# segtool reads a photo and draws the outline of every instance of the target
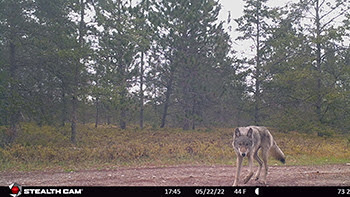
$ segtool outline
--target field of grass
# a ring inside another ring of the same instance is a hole
[[[186,165],[235,165],[235,154],[231,145],[233,129],[200,129],[193,131],[185,131],[173,128],[158,129],[146,128],[141,130],[136,127],[122,130],[114,126],[101,126],[96,129],[91,125],[79,125],[77,138],[78,142],[75,146],[70,143],[70,127],[57,128],[45,126],[39,127],[34,124],[26,123],[21,125],[21,132],[12,147],[0,148],[0,171],[21,170],[25,171],[40,170],[58,170],[71,171],[83,169],[107,169],[120,167]],[[350,136],[344,136],[320,137],[315,134],[303,134],[295,132],[284,133],[273,132],[274,138],[287,157],[285,165],[314,165],[344,163],[350,163]],[[270,165],[282,165],[277,160],[269,160]],[[6,128],[0,128],[1,132],[6,132]]]

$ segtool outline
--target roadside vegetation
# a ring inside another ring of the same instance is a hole
[[[79,140],[75,146],[70,141],[70,130],[69,126],[58,128],[46,126],[40,127],[30,123],[23,123],[21,127],[21,133],[12,146],[0,148],[0,171],[12,171],[55,170],[72,171],[86,169],[106,169],[122,167],[155,166],[188,165],[235,165],[235,154],[231,145],[233,129],[210,129],[206,128],[189,131],[173,128],[155,129],[151,127],[147,127],[141,130],[137,127],[128,127],[125,131],[114,126],[101,126],[95,129],[93,124],[87,125],[78,125],[77,135]],[[320,136],[316,133],[305,134],[296,131],[287,133],[271,130],[276,141],[287,157],[285,165],[315,165],[345,163],[350,162],[350,135],[328,135]],[[284,165],[275,160],[269,160],[270,165]],[[0,134],[4,134],[8,130],[4,127],[0,127]]]

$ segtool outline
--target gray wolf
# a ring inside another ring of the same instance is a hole
[[[243,183],[246,184],[250,180],[254,173],[253,170],[253,158],[258,162],[259,166],[258,170],[255,176],[255,180],[258,181],[260,177],[260,173],[263,165],[264,167],[264,172],[261,180],[260,181],[264,184],[266,184],[266,179],[268,168],[267,161],[269,154],[275,158],[285,164],[285,155],[277,145],[272,136],[270,132],[266,127],[256,126],[249,126],[247,127],[240,127],[236,128],[233,136],[233,140],[232,144],[237,156],[237,166],[236,175],[234,181],[233,186],[237,186],[238,184],[240,174],[242,165],[242,161],[245,156],[248,158],[249,174],[244,178]],[[258,155],[258,154],[259,149],[261,151],[262,161]]]

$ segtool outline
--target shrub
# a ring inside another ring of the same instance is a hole
[[[67,130],[48,127],[38,127],[32,124],[22,125],[22,131],[21,135],[12,146],[8,146],[0,149],[0,171],[11,167],[12,164],[23,166],[23,169],[29,170],[34,168],[38,169],[46,167],[62,167],[66,169],[84,168],[112,164],[116,166],[125,165],[167,165],[190,164],[232,164],[235,160],[235,154],[231,144],[233,131],[232,129],[214,129],[208,133],[202,129],[195,131],[183,131],[179,129],[170,128],[158,130],[148,129],[141,130],[130,129],[124,130],[111,126],[102,126],[96,129],[91,125],[78,125],[78,141],[77,145],[72,145],[68,136],[64,132]],[[287,164],[291,165],[302,164],[311,164],[317,161],[323,163],[344,161],[350,157],[350,151],[348,147],[350,143],[350,138],[343,139],[344,137],[331,134],[327,138],[318,136],[314,133],[309,134],[294,132],[285,133],[273,131],[273,135],[275,140],[287,157]],[[275,164],[280,164],[273,160],[269,160]]]

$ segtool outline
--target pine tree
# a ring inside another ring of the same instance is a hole
[[[267,83],[266,93],[265,99],[270,106],[272,116],[269,118],[277,122],[271,124],[292,129],[307,130],[311,128],[321,128],[328,125],[335,126],[334,122],[338,118],[335,111],[341,111],[345,107],[339,103],[343,103],[346,94],[342,85],[346,71],[345,67],[346,51],[347,47],[342,44],[346,35],[344,27],[339,19],[343,17],[346,11],[346,3],[339,1],[333,5],[329,2],[317,0],[293,4],[284,10],[285,16],[281,18],[277,27],[272,30],[272,37],[266,42],[269,46],[267,67],[267,71],[271,80]],[[343,114],[341,119],[347,119],[345,115]],[[337,105],[342,107],[337,109]]]
[[[269,0],[245,0],[245,4],[243,12],[243,16],[235,20],[238,25],[237,31],[241,32],[243,34],[236,39],[239,40],[252,40],[254,44],[255,50],[255,55],[254,59],[247,62],[254,63],[251,76],[254,81],[253,87],[250,89],[253,95],[254,105],[254,122],[257,126],[261,121],[261,117],[262,99],[261,101],[263,89],[262,84],[265,78],[263,74],[264,58],[263,59],[265,51],[268,47],[265,46],[265,41],[270,35],[270,30],[274,24],[274,17],[276,17],[276,10],[271,8],[267,7],[266,2]]]
[[[222,22],[218,22],[218,16],[220,9],[218,2],[213,0],[201,1],[187,1],[162,1],[158,4],[160,12],[161,28],[164,31],[159,42],[160,47],[163,51],[163,57],[167,60],[154,72],[159,72],[161,82],[158,84],[163,84],[164,92],[163,109],[161,127],[164,127],[170,104],[176,107],[175,112],[177,121],[179,121],[184,130],[193,129],[204,120],[205,109],[213,104],[218,92],[222,86],[218,80],[222,70],[220,70],[229,65],[231,60],[227,57],[229,52],[229,36],[223,31]]]
[[[136,49],[137,43],[137,35],[135,31],[134,21],[132,19],[132,13],[131,5],[125,1],[119,1],[107,0],[96,3],[97,20],[98,25],[102,27],[98,35],[99,42],[98,55],[99,58],[97,64],[102,64],[105,68],[104,80],[109,84],[111,97],[107,97],[113,105],[113,107],[119,111],[119,124],[121,129],[126,129],[127,112],[131,107],[131,102],[129,90],[132,84],[132,80],[137,73],[137,69],[134,65],[135,61],[135,57],[137,53]]]
[[[6,90],[2,92],[1,103],[1,124],[10,126],[8,135],[4,136],[1,145],[13,143],[18,134],[18,125],[21,120],[22,113],[26,107],[25,105],[27,100],[26,96],[26,79],[28,79],[26,70],[30,70],[30,63],[33,63],[30,52],[31,52],[30,40],[32,36],[33,27],[32,26],[33,22],[30,17],[30,12],[33,8],[33,1],[24,1],[9,0],[9,1],[0,1],[0,33],[1,31],[0,42],[1,52],[0,57],[2,57],[0,68],[1,82],[1,89]]]

